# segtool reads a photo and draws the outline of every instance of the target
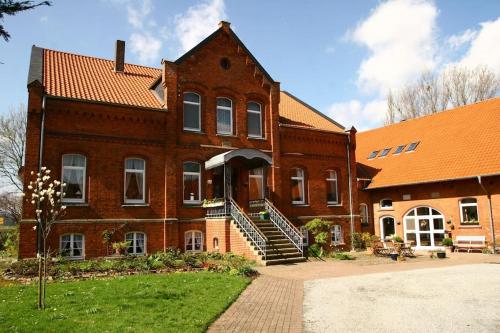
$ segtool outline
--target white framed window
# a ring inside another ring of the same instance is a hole
[[[137,158],[128,158],[125,160],[124,183],[124,202],[127,203],[138,204],[145,203],[145,168],[146,164],[145,160]]]
[[[369,224],[368,206],[367,204],[363,203],[361,203],[359,207],[360,212],[360,216],[361,224]]]
[[[292,169],[291,183],[292,204],[305,204],[305,181],[304,170],[303,170],[299,168]]]
[[[376,150],[374,151],[373,151],[369,154],[368,159],[372,159],[376,157],[378,155],[379,151],[380,150]]]
[[[386,148],[384,149],[383,149],[379,156],[379,158],[387,156],[390,151],[393,148]]]
[[[187,231],[185,234],[185,251],[195,252],[199,252],[203,251],[203,233],[200,231],[194,230],[190,230],[192,231]]]
[[[407,153],[410,152],[415,151],[417,147],[420,142],[419,141],[415,142],[411,142],[406,151]]]
[[[183,126],[184,130],[191,131],[201,131],[201,98],[198,94],[191,92],[185,92],[183,98],[184,96],[183,103]]]
[[[185,162],[183,165],[183,202],[189,204],[197,204],[201,202],[201,168],[199,163],[193,162]]]
[[[146,237],[145,233],[141,232],[130,232],[125,234],[125,241],[129,242],[129,247],[127,248],[127,252],[128,254],[137,255],[142,255],[146,253]]]
[[[60,254],[65,257],[73,259],[80,259],[84,258],[84,235],[72,233],[73,234],[66,234],[60,236]]]
[[[332,245],[339,245],[344,244],[343,234],[341,225],[333,225],[331,231],[332,232],[331,241]]]
[[[479,222],[478,214],[477,199],[473,198],[464,198],[459,201],[460,210],[461,224],[478,224]]]
[[[393,204],[392,199],[387,198],[380,200],[380,209],[387,210],[389,210],[393,208]]]
[[[404,238],[405,242],[410,242],[417,248],[432,248],[442,246],[442,242],[445,237],[445,218],[443,214],[431,207],[426,206],[422,206],[411,209],[403,218]]]
[[[217,116],[217,133],[225,135],[233,135],[233,109],[232,100],[227,98],[217,98],[217,110],[216,108]]]
[[[406,146],[406,144],[402,144],[404,145],[399,145],[394,152],[393,155],[397,155],[401,153],[404,149]]]
[[[263,134],[262,133],[262,109],[260,104],[255,102],[248,102],[247,105],[247,122],[248,136],[251,137],[262,138]]]
[[[337,204],[339,203],[338,196],[338,189],[337,172],[333,170],[327,170],[328,174],[326,179],[327,189],[327,203],[330,204]]]
[[[65,194],[62,200],[63,202],[72,203],[81,203],[85,202],[86,176],[86,156],[79,154],[66,154],[62,156],[62,182],[66,184],[64,191]]]

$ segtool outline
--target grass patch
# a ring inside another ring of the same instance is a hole
[[[149,332],[204,332],[213,321],[234,301],[250,282],[250,278],[234,275],[209,272],[183,273],[127,276],[110,279],[50,283],[47,288],[47,309],[43,311],[36,310],[36,285],[19,285],[0,288],[0,331],[5,332]]]

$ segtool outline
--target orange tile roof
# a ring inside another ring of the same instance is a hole
[[[161,103],[150,89],[151,85],[161,76],[161,69],[129,64],[125,64],[124,74],[114,72],[114,61],[87,56],[73,54],[65,52],[43,49],[43,81],[47,94],[53,96],[118,104],[150,108],[162,108]],[[286,92],[281,92],[281,101],[279,109],[281,122],[288,125],[313,128],[339,132],[344,132],[343,127],[294,96]]]
[[[44,60],[43,81],[47,94],[54,96],[111,103],[151,108],[162,108],[161,103],[150,89],[151,84],[161,75],[161,69],[129,64],[125,64],[124,74],[114,72],[114,61],[44,49]]]
[[[289,93],[285,91],[281,91],[280,96],[279,115],[280,113],[280,122],[285,124],[319,129],[338,132],[344,132],[344,127],[337,123],[309,105]]]
[[[360,169],[372,176],[372,181],[368,189],[474,177],[480,175],[487,175],[500,174],[500,97],[489,100],[406,121],[357,134],[356,158]],[[393,155],[394,151],[398,145],[411,143],[416,141],[420,141],[415,151]],[[392,148],[387,157],[368,159],[370,152],[377,150],[381,151],[385,148]]]

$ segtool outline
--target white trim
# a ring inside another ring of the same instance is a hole
[[[144,159],[135,157],[129,157],[124,160],[124,191],[123,195],[124,203],[129,204],[145,204],[146,202],[145,197],[146,199],[146,162]],[[143,179],[141,180],[143,181],[142,188],[142,192],[143,198],[141,199],[127,199],[126,194],[127,189],[126,186],[126,178],[127,172],[133,173],[137,173],[142,174]],[[126,168],[126,164],[128,160],[140,160],[144,162],[144,168],[143,170],[135,169],[128,169]]]
[[[132,253],[128,252],[128,247],[126,251],[127,251],[128,254],[133,255],[143,255],[147,254],[147,236],[145,232],[139,231],[132,231],[126,233],[124,238],[126,242],[127,240],[127,235],[133,234],[132,235],[132,243],[129,247],[132,247],[133,249]],[[140,234],[144,235],[144,240],[143,251],[142,253],[138,253],[136,252],[136,248],[137,234]]]
[[[442,234],[444,239],[446,235],[445,224],[445,217],[441,212],[434,208],[430,206],[418,206],[412,208],[404,215],[403,220],[403,229],[404,239],[406,243],[408,241],[407,237],[407,233],[414,233],[416,236],[414,247],[416,249],[438,249],[443,247],[434,243],[434,234]],[[431,245],[429,246],[421,246],[420,234],[428,234]],[[428,220],[429,226],[429,230],[420,231],[420,220]],[[442,229],[434,229],[434,219],[442,219]],[[425,215],[417,215],[417,209],[424,208],[428,209],[429,214]],[[414,220],[414,229],[407,229],[407,220],[412,219]],[[434,210],[439,214],[432,214],[432,210]],[[415,215],[408,215],[413,211]]]
[[[305,173],[303,169],[299,168],[294,168],[291,170],[299,170],[302,172],[302,176],[294,176],[292,173],[291,180],[296,180],[300,182],[302,191],[302,200],[300,201],[296,201],[292,199],[292,204],[297,205],[304,205],[306,201],[305,200]]]
[[[479,212],[477,199],[472,197],[464,197],[459,200],[460,220],[460,225],[472,225],[479,224]],[[463,207],[473,207],[475,206],[476,207],[477,221],[477,223],[472,223],[468,221],[464,221],[463,214]],[[474,199],[475,201],[475,203],[462,203],[463,200],[467,200],[465,199]]]
[[[414,152],[420,143],[420,141],[414,141],[416,142],[411,142],[406,148],[405,153],[407,153]],[[409,150],[409,148],[413,145],[415,145],[413,149]]]
[[[70,255],[64,257],[71,259],[84,259],[85,257],[85,235],[81,233],[66,233],[61,235],[60,234],[59,241],[60,239],[59,246],[59,253],[62,254],[63,252],[62,241],[63,243],[62,238],[65,236],[70,236],[70,247],[69,252],[70,250]],[[82,241],[81,256],[74,256],[73,254],[74,250],[73,245],[74,241],[74,237],[75,235],[82,236]]]
[[[201,96],[197,93],[191,91],[187,91],[183,93],[183,130],[197,132],[201,132]],[[198,128],[186,127],[185,124],[185,113],[184,104],[197,105],[198,107],[198,114],[199,126]],[[197,95],[199,99],[198,103],[185,100],[185,95],[188,94],[192,94]]]
[[[187,252],[191,252],[195,253],[199,252],[203,252],[204,244],[204,236],[202,231],[198,230],[189,230],[184,233],[184,243],[185,251]],[[201,236],[200,250],[195,250],[195,245],[196,235],[198,232]],[[188,249],[188,244],[186,240],[188,240],[186,238],[189,233],[193,240],[192,245],[192,249]]]
[[[391,236],[385,234],[385,230],[383,226],[383,219],[387,218],[391,218],[393,223],[394,228],[394,232],[396,232],[396,222],[394,217],[390,215],[384,215],[379,218],[380,237],[380,238],[383,242],[387,236]]]
[[[253,101],[248,101],[247,104],[247,134],[249,138],[263,138],[263,133],[262,114],[262,106],[260,103]],[[259,115],[259,122],[260,126],[259,127],[260,131],[260,135],[250,134],[248,130],[248,113],[260,114]],[[249,103],[254,103],[258,105],[259,105],[259,111],[251,110],[248,109],[248,104],[251,104]]]
[[[183,199],[183,203],[188,204],[200,204],[201,202],[201,164],[197,162],[193,161],[186,161],[182,163],[183,167],[183,178],[182,176],[183,190],[182,195]],[[187,200],[184,198],[185,186],[185,180],[184,176],[186,175],[191,176],[198,176],[198,200]],[[194,172],[184,171],[184,165],[187,163],[193,163],[198,165],[199,167],[199,172]]]
[[[378,158],[384,158],[388,156],[392,148],[393,147],[388,147],[390,148],[384,148],[380,153],[378,156]],[[385,150],[386,152],[384,155]]]
[[[342,225],[338,224],[334,225],[332,225],[331,232],[331,244],[335,246],[341,245],[345,244],[343,234],[343,230]],[[335,237],[335,241],[334,239]]]
[[[63,181],[64,183],[64,173],[65,169],[70,170],[78,170],[83,171],[83,175],[82,180],[83,178],[82,191],[82,197],[81,199],[75,198],[67,198],[63,197],[62,200],[63,203],[85,203],[86,201],[86,174],[87,162],[87,158],[85,155],[76,153],[69,153],[67,154],[63,154],[61,158],[62,167],[61,172],[62,183]],[[64,163],[64,156],[70,156],[68,155],[82,156],[84,159],[84,165],[83,167],[79,166],[65,166]]]
[[[335,201],[328,201],[328,192],[327,193],[327,205],[338,205],[339,203],[338,183],[338,176],[337,171],[333,170],[327,170],[328,174],[327,178],[326,179],[327,184],[330,182],[335,182],[335,191],[337,200]],[[331,172],[333,172],[335,176],[334,178],[330,178]],[[327,188],[327,192],[328,190],[329,192],[329,188]]]
[[[222,135],[232,135],[234,134],[233,121],[233,103],[231,99],[226,97],[217,97],[216,100],[216,130],[217,134]],[[222,131],[219,131],[218,127],[219,121],[218,123],[219,109],[223,110],[230,111],[230,131],[226,132]],[[231,105],[230,107],[222,106],[218,106],[218,101],[219,99],[223,99],[229,101]]]

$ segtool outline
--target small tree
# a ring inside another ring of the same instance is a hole
[[[326,245],[328,241],[329,233],[331,225],[330,222],[321,219],[317,218],[308,222],[305,226],[313,235],[316,244],[310,247],[314,252],[314,247],[319,247],[319,252],[318,256],[321,257],[323,256]]]
[[[47,261],[50,250],[47,246],[47,239],[50,233],[52,226],[64,213],[66,207],[62,205],[62,199],[64,196],[64,184],[57,180],[52,180],[50,175],[51,171],[44,166],[39,173],[31,172],[31,175],[34,179],[30,181],[29,185],[27,186],[28,190],[25,194],[26,199],[35,207],[36,229],[39,235],[38,239],[39,243],[37,250],[37,257],[39,264],[38,309],[45,309],[46,284],[47,280]]]

